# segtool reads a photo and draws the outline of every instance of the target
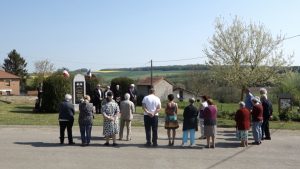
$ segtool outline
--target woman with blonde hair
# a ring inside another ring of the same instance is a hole
[[[94,112],[92,103],[90,103],[90,97],[91,96],[88,95],[84,96],[83,101],[79,104],[79,108],[80,114],[79,112],[79,117],[78,121],[80,129],[82,144],[80,145],[84,146],[88,146],[90,143],[91,137],[91,133],[93,121],[93,114]]]

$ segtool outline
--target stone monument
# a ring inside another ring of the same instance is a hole
[[[73,81],[73,102],[75,109],[75,111],[78,111],[79,110],[79,106],[78,106],[81,101],[81,98],[82,100],[85,94],[86,96],[86,83],[84,75],[80,74],[76,74]]]

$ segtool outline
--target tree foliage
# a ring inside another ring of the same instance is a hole
[[[47,60],[43,60],[37,61],[34,63],[35,67],[35,72],[36,74],[44,77],[52,74],[54,70],[54,64],[50,62],[50,61],[46,59]]]
[[[300,99],[300,74],[298,73],[289,72],[279,84],[276,91],[274,91],[278,94],[287,93],[291,95],[293,99],[293,102],[299,105]]]
[[[2,67],[5,71],[13,74],[20,77],[21,79],[21,88],[23,89],[25,88],[25,84],[26,76],[28,75],[27,70],[26,68],[27,64],[24,58],[20,56],[20,54],[14,49],[7,55],[9,56],[5,59]]]
[[[242,22],[238,17],[235,17],[231,24],[227,25],[222,18],[217,18],[215,25],[215,33],[209,41],[209,47],[204,48],[204,52],[209,61],[207,63],[213,72],[216,79],[222,79],[230,85],[238,87],[242,89],[247,87],[277,83],[282,76],[281,75],[285,72],[284,68],[290,64],[288,61],[292,56],[285,56],[282,47],[282,43],[285,39],[285,36],[279,35],[274,38],[270,32],[261,24],[252,23],[247,24]]]
[[[69,93],[70,95],[71,93],[71,79],[73,78],[66,78],[59,72],[60,73],[55,73],[52,75],[46,78],[43,83],[43,87],[42,106],[42,110],[49,113],[52,112],[58,112],[58,107],[59,105],[64,99],[65,94]]]

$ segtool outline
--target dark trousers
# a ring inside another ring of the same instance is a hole
[[[91,135],[92,125],[90,124],[88,125],[80,125],[80,130],[82,143],[84,144],[88,144],[90,143]]]
[[[151,128],[152,130],[152,142],[153,144],[157,144],[158,132],[157,134],[158,128],[158,116],[151,117],[147,115],[144,115],[144,124],[145,128],[146,138],[148,144],[151,143]]]
[[[95,103],[94,104],[96,112],[96,114],[100,114],[101,112],[101,101],[99,101]]]
[[[264,118],[263,122],[261,128],[262,126],[262,138],[264,138],[264,134],[266,138],[270,138],[269,122],[269,118]]]
[[[73,142],[72,129],[74,120],[70,120],[68,121],[59,121],[60,129],[60,142],[63,143],[64,143],[65,129],[67,128],[68,139],[69,143]]]

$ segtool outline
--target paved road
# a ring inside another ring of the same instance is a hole
[[[74,146],[62,146],[58,144],[58,127],[17,126],[0,126],[0,169],[84,169],[97,169],[107,168],[116,169],[182,169],[186,168],[191,169],[209,169],[216,168],[225,169],[236,168],[251,169],[255,168],[260,169],[276,169],[289,168],[291,169],[300,168],[300,131],[276,130],[272,132],[272,141],[265,141],[259,146],[250,146],[247,148],[238,147],[239,143],[234,138],[234,130],[219,128],[218,131],[216,149],[204,149],[204,140],[197,140],[197,148],[180,148],[181,141],[179,137],[183,134],[178,129],[178,139],[173,147],[166,146],[168,142],[166,138],[166,131],[162,128],[159,129],[159,147],[155,148],[145,148],[143,145],[145,141],[144,128],[138,127],[133,129],[133,140],[129,142],[127,141],[119,141],[119,147],[103,147],[104,140],[100,135],[102,127],[94,127],[92,134],[94,136],[90,147],[79,147],[79,130],[77,126],[73,127],[76,145]]]

